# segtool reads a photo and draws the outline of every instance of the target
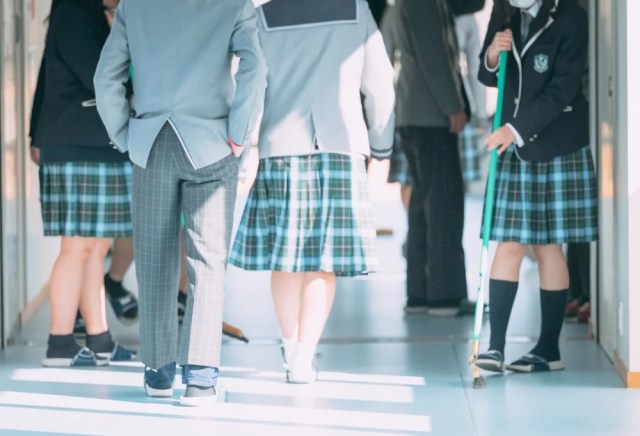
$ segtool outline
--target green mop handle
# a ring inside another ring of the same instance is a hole
[[[482,317],[484,310],[484,292],[485,274],[487,270],[489,240],[490,236],[494,209],[496,177],[498,158],[497,147],[491,153],[483,221],[482,238],[482,249],[480,271],[480,283],[476,307],[474,331],[474,340],[479,340],[482,323]],[[503,99],[508,55],[508,51],[502,51],[499,60],[498,89],[497,108],[494,116],[493,131],[499,129],[502,125]]]

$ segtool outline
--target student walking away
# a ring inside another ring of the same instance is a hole
[[[531,352],[505,367],[513,371],[526,372],[559,370],[564,368],[559,349],[559,341],[569,286],[569,272],[561,244],[586,243],[597,239],[597,188],[589,142],[588,108],[582,90],[582,80],[588,52],[588,23],[585,11],[572,0],[497,0],[494,7],[481,59],[479,79],[489,86],[496,86],[499,53],[503,50],[509,51],[505,89],[503,119],[507,123],[487,139],[487,149],[498,149],[500,154],[496,182],[496,204],[492,223],[491,240],[499,242],[490,275],[490,318],[491,334],[489,351],[478,356],[478,367],[498,372],[504,369],[504,353],[506,332],[518,285],[520,268],[527,244],[533,246],[539,265],[542,323],[538,342]]]
[[[336,276],[353,276],[370,273],[379,266],[374,251],[376,234],[373,223],[364,157],[385,158],[391,155],[394,123],[393,71],[380,34],[365,0],[273,0],[258,9],[261,38],[269,70],[266,104],[258,142],[260,162],[256,179],[250,193],[230,257],[230,263],[246,270],[272,271],[271,288],[282,335],[282,354],[288,383],[310,383],[316,381],[317,373],[313,360],[316,348],[332,308],[336,289]],[[362,108],[361,92],[363,96],[366,125]]]
[[[402,67],[397,82],[397,124],[402,146],[408,158],[413,188],[409,209],[409,228],[407,250],[407,313],[455,314],[466,301],[467,287],[462,241],[464,218],[464,197],[458,145],[458,135],[464,127],[468,118],[458,62],[458,49],[453,21],[448,0],[396,0],[397,21],[395,26]]]
[[[148,396],[155,397],[172,397],[176,363],[182,366],[182,382],[187,385],[181,404],[185,406],[210,405],[226,399],[225,391],[217,385],[220,364],[221,332],[226,265],[237,185],[239,158],[250,141],[252,129],[262,108],[266,83],[266,68],[258,37],[255,10],[250,0],[194,0],[187,2],[168,0],[123,0],[117,11],[112,31],[102,53],[95,78],[98,109],[115,147],[128,152],[133,163],[133,203],[134,249],[140,304],[141,356],[145,366],[144,385]],[[189,288],[180,346],[178,350],[178,309],[176,296],[180,272],[180,229],[182,215],[185,222],[185,243]],[[133,71],[133,101],[126,100],[123,83],[127,81],[130,67]],[[238,72],[232,77],[231,60],[235,54],[240,59]]]
[[[40,71],[31,120],[32,156],[40,166],[40,199],[45,236],[61,236],[61,248],[49,280],[51,327],[47,350],[43,365],[71,367],[107,365],[110,361],[132,360],[136,354],[114,342],[109,332],[106,320],[103,287],[103,263],[111,238],[130,237],[132,233],[130,210],[130,186],[131,166],[126,157],[112,149],[107,134],[96,110],[93,77],[100,53],[109,32],[108,9],[117,5],[116,1],[101,1],[55,0],[52,5],[44,55]],[[78,308],[86,321],[86,347],[81,347],[73,337],[74,322]]]

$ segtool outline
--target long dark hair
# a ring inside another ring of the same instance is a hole
[[[519,12],[519,8],[515,8],[511,6],[508,0],[494,0],[494,8],[499,20],[506,26],[510,24],[514,15]],[[556,4],[556,0],[542,0],[541,8],[539,14],[546,22],[552,10]]]

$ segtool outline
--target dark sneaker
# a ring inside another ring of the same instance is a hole
[[[477,367],[488,371],[499,372],[504,372],[505,368],[504,361],[504,355],[500,351],[494,350],[489,350],[488,352],[482,353],[478,355],[475,362]]]
[[[529,353],[519,359],[506,366],[507,369],[516,372],[525,372],[529,373],[534,372],[543,372],[564,370],[565,366],[561,360],[552,361],[548,361],[540,356],[530,353]]]
[[[179,291],[177,300],[178,302],[178,321],[180,325],[184,322],[184,318],[186,313],[187,303],[187,294],[184,293]]]
[[[136,297],[130,292],[126,290],[126,295],[119,297],[112,297],[107,291],[106,295],[116,316],[122,324],[129,325],[134,324],[138,319],[138,302]]]
[[[114,349],[110,352],[97,352],[96,355],[114,362],[129,361],[133,360],[137,358],[137,353],[134,351],[126,348],[117,343],[114,343]]]
[[[228,392],[223,388],[218,386],[205,388],[191,385],[187,385],[184,396],[180,397],[180,405],[187,407],[198,407],[214,405],[216,403],[222,403],[227,401]]]
[[[66,367],[74,368],[81,367],[99,367],[109,365],[109,360],[98,356],[86,347],[82,347],[75,355],[68,357],[47,357],[42,360],[42,365],[46,367],[59,367],[57,368]],[[47,356],[52,355],[51,350],[47,350]]]
[[[173,396],[173,386],[176,370],[175,362],[164,366],[156,370],[149,367],[145,367],[144,380],[144,384],[145,390],[148,396],[154,398],[167,398]]]
[[[471,316],[475,315],[476,306],[476,302],[465,298],[465,299],[461,300],[458,310],[457,315],[460,316],[467,316],[467,315]],[[487,304],[483,304],[483,313],[488,313],[489,309]]]

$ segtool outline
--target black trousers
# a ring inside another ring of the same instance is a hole
[[[407,157],[414,184],[409,210],[409,228],[407,240],[407,305],[454,306],[462,299],[467,297],[467,288],[464,253],[462,243],[464,220],[464,191],[458,147],[458,137],[444,128],[406,127],[399,129],[402,145]]]
[[[590,243],[569,243],[567,246],[567,259],[569,274],[569,280],[570,284],[569,293],[571,299],[580,299],[582,303],[590,300]]]

